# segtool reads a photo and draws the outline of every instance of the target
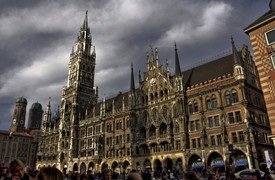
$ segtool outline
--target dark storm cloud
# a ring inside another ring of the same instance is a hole
[[[140,69],[142,76],[146,69],[146,51],[151,51],[150,46],[158,48],[160,63],[164,65],[167,58],[172,72],[174,71],[174,42],[177,46],[182,69],[199,64],[227,53],[231,53],[231,34],[239,48],[244,43],[249,45],[249,37],[243,33],[243,29],[268,10],[268,0],[234,0],[230,1],[222,0],[169,0],[82,0],[78,1],[68,0],[49,0],[41,1],[25,0],[15,1],[5,0],[0,2],[0,116],[0,129],[8,129],[10,124],[16,99],[23,96],[28,100],[27,112],[31,104],[38,101],[42,104],[44,111],[51,95],[53,111],[60,105],[62,87],[67,85],[67,79],[69,56],[73,46],[87,10],[90,28],[97,55],[96,64],[95,84],[99,87],[100,99],[104,96],[114,95],[121,91],[126,92],[130,86],[130,68],[132,62],[134,66],[135,81],[138,85],[138,74]]]

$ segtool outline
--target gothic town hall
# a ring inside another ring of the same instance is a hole
[[[64,171],[77,171],[82,173],[88,170],[100,171],[106,167],[122,173],[134,169],[143,171],[148,170],[156,171],[164,168],[170,170],[181,169],[218,167],[222,168],[244,166],[251,168],[259,168],[265,161],[264,152],[273,149],[273,145],[268,137],[271,133],[267,112],[256,66],[246,44],[238,51],[232,38],[232,53],[228,55],[182,72],[176,44],[174,48],[174,69],[170,70],[168,60],[165,65],[160,65],[157,47],[153,48],[145,55],[147,67],[143,73],[139,73],[138,79],[134,79],[134,66],[129,67],[129,92],[119,92],[116,96],[98,101],[98,89],[94,83],[96,58],[96,52],[92,42],[87,12],[83,24],[80,28],[75,45],[70,55],[67,85],[62,88],[61,106],[58,112],[52,114],[50,98],[45,110],[42,125],[42,135],[38,150],[37,165],[38,169],[44,166],[55,166]],[[139,82],[137,88],[134,81]]]

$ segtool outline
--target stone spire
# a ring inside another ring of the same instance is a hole
[[[133,68],[133,64],[131,64],[131,78],[130,91],[134,93],[135,93],[135,89],[134,78]]]
[[[176,76],[181,75],[181,70],[179,60],[177,49],[176,42],[175,44],[175,74]]]

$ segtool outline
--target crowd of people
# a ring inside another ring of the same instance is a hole
[[[132,170],[127,174],[123,173],[119,174],[119,173],[110,169],[105,169],[101,172],[95,173],[89,169],[86,173],[80,174],[77,172],[66,174],[63,173],[58,169],[54,167],[42,167],[39,171],[35,171],[30,173],[25,172],[25,166],[23,162],[19,160],[13,160],[10,164],[8,170],[0,174],[0,180],[114,180],[112,179],[125,180],[178,180],[182,179],[187,180],[195,180],[204,179],[213,180],[224,179],[216,175],[220,172],[212,173],[204,173],[198,172],[194,170],[185,172],[177,170],[172,171],[163,169],[162,171],[156,171],[152,172],[147,170],[143,172],[141,171]],[[231,180],[235,180],[236,178],[233,171],[229,171],[225,179]],[[254,179],[258,180],[262,179],[260,173],[257,173]],[[272,177],[267,174],[264,178],[266,180],[272,180]]]

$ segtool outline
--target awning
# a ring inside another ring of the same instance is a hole
[[[215,163],[217,164],[213,164],[212,167],[223,167],[224,165],[224,163]]]
[[[238,161],[233,164],[236,166],[244,166],[248,165],[248,161]]]
[[[195,169],[200,169],[204,167],[204,165],[202,164],[196,164],[191,167]]]

